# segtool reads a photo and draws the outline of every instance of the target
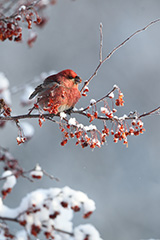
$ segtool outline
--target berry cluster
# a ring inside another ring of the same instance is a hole
[[[128,147],[128,141],[127,136],[137,136],[145,131],[143,127],[143,123],[136,113],[133,113],[128,116],[126,115],[119,117],[116,114],[117,110],[116,107],[124,106],[123,94],[117,86],[114,86],[113,90],[103,98],[97,101],[93,99],[90,101],[90,105],[84,109],[75,112],[87,117],[90,123],[97,120],[102,121],[103,127],[100,131],[97,129],[96,125],[91,124],[87,126],[80,124],[75,118],[71,118],[68,120],[65,115],[59,124],[61,132],[63,133],[63,139],[60,145],[64,146],[70,138],[76,138],[76,145],[80,145],[83,148],[88,146],[91,148],[100,147],[106,142],[109,135],[113,136],[113,140],[116,144],[118,141],[122,141]],[[118,92],[118,97],[114,100],[114,92],[116,89]],[[103,107],[97,107],[98,103],[103,103]],[[107,99],[111,100],[111,104],[109,104]]]
[[[55,188],[46,190],[41,189],[31,193],[22,201],[23,205],[21,206],[25,209],[21,209],[22,214],[18,218],[19,224],[28,229],[28,234],[37,237],[41,231],[45,235],[46,239],[53,239],[58,237],[59,233],[67,235],[74,236],[72,228],[71,220],[73,216],[73,213],[83,210],[83,218],[88,219],[92,213],[95,209],[95,205],[94,201],[88,198],[86,194],[82,193],[83,192],[73,190],[68,187],[65,187],[62,189]],[[41,198],[37,199],[37,197],[38,196]],[[24,206],[24,201],[26,203]],[[67,230],[70,229],[70,231]]]
[[[11,112],[11,108],[5,103],[4,99],[0,99],[0,115],[9,116],[10,116]]]
[[[4,99],[0,99],[0,115],[3,116],[10,116],[11,112],[11,108],[5,103]],[[4,127],[5,123],[5,121],[1,121],[0,119],[0,127]]]
[[[11,41],[13,40],[14,41],[18,42],[22,41],[22,23],[27,23],[28,29],[32,29],[33,22],[36,26],[38,26],[43,27],[47,21],[47,18],[43,16],[42,18],[40,17],[38,12],[40,12],[49,4],[55,4],[55,0],[54,2],[50,1],[48,1],[47,5],[45,2],[41,1],[33,1],[31,0],[26,2],[23,6],[21,1],[17,1],[16,4],[15,9],[13,9],[13,13],[6,17],[3,11],[7,12],[5,7],[3,5],[0,14],[0,40],[3,41],[7,39]],[[32,46],[33,42],[35,42],[37,37],[37,33],[31,32],[30,34],[27,42],[30,47]],[[14,7],[12,6],[11,10]]]

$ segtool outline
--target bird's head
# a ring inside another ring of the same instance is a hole
[[[82,80],[73,70],[67,69],[60,72],[60,74],[61,76],[65,77],[66,80],[72,81],[72,83],[76,84],[76,85],[82,82]]]

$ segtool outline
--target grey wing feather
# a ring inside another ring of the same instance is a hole
[[[37,94],[42,93],[44,91],[45,91],[51,87],[53,87],[54,84],[55,86],[55,88],[59,86],[60,84],[59,83],[55,81],[51,81],[51,79],[47,78],[48,79],[44,79],[46,80],[41,84],[36,87],[34,91],[30,96],[29,99],[30,99],[34,98]]]
[[[41,85],[37,86],[34,91],[30,96],[29,99],[31,99],[35,97],[39,92],[43,91],[44,88],[42,83]]]

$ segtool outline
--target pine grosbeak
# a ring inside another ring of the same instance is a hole
[[[81,93],[78,89],[78,84],[82,81],[80,77],[73,71],[69,69],[66,69],[54,75],[52,75],[46,78],[43,83],[37,86],[34,91],[30,96],[29,99],[30,99],[34,98],[37,94],[37,105],[41,107],[45,111],[47,111],[56,115],[61,112],[69,110],[71,110],[75,105],[81,97]]]

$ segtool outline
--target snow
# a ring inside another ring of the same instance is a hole
[[[99,232],[97,231],[93,225],[89,224],[83,224],[85,225],[80,225],[74,229],[74,233],[75,237],[74,235],[75,240],[84,240],[87,234],[88,236],[89,234],[89,240],[103,240],[100,237]]]
[[[108,95],[109,97],[110,98],[114,98],[114,93],[112,92]]]
[[[88,132],[89,131],[93,131],[97,130],[97,127],[95,125],[91,124],[88,126],[84,126],[83,130],[84,128],[84,131]]]
[[[78,109],[80,110],[78,111],[83,111],[85,109],[82,107]]]
[[[6,104],[10,106],[12,102],[11,99],[11,94],[9,89],[4,89],[1,93],[1,89],[0,92],[0,99],[3,99],[4,100]]]
[[[29,97],[34,90],[34,88],[32,86],[28,85],[27,85],[24,90],[20,98],[20,101],[23,106],[26,106],[30,104],[35,101],[34,99],[30,100],[29,101]]]
[[[79,129],[83,129],[84,127],[84,125],[82,124],[77,124],[77,128]]]
[[[0,240],[6,240],[6,237],[4,235],[4,230],[1,230],[0,235]]]
[[[25,137],[27,138],[27,140],[33,137],[34,133],[34,128],[30,123],[26,122],[21,122],[20,126],[21,126],[23,132]]]
[[[100,141],[96,138],[95,137],[92,141],[94,144],[95,142],[97,146],[100,147],[101,147],[101,145]]]
[[[25,5],[21,5],[23,6],[20,6],[19,11],[23,11],[26,10],[26,6]]]
[[[67,114],[64,112],[60,112],[60,116],[61,120],[67,117]]]
[[[9,81],[6,77],[3,72],[0,72],[0,99],[3,99],[7,105],[11,105],[11,96],[9,88]]]
[[[72,125],[76,126],[76,118],[70,118],[68,121],[69,126],[70,125]]]
[[[21,20],[22,16],[21,18],[21,15],[17,15],[15,18],[15,20],[19,20],[17,19]]]
[[[9,81],[6,77],[3,72],[0,72],[0,92],[1,92],[9,88]]]
[[[90,105],[92,105],[96,103],[96,100],[95,99],[91,99],[90,101]]]
[[[94,201],[90,199],[91,200],[89,200],[85,202],[84,203],[83,208],[84,206],[84,213],[90,212],[91,210],[91,212],[95,211],[96,207],[95,206],[95,202]]]
[[[37,164],[34,170],[30,172],[30,175],[33,177],[37,177],[42,178],[43,176],[42,168],[41,168],[39,164]]]
[[[95,209],[95,204],[93,200],[89,199],[87,195],[80,191],[75,191],[67,186],[62,188],[38,189],[26,195],[22,200],[20,204],[17,208],[13,209],[9,208],[3,204],[2,199],[0,202],[0,217],[9,217],[14,218],[20,214],[19,221],[26,221],[26,225],[25,227],[28,234],[30,235],[32,226],[32,224],[39,226],[41,230],[48,231],[54,235],[55,239],[66,239],[70,239],[70,235],[54,230],[54,228],[71,233],[75,234],[75,240],[82,240],[88,234],[90,240],[101,240],[98,231],[91,225],[89,224],[77,226],[73,232],[73,222],[74,210],[70,207],[78,206],[84,213],[93,212]],[[16,233],[17,240],[26,240],[26,235],[23,230]],[[59,214],[54,218],[49,217],[54,214],[56,210]],[[4,176],[8,176],[12,171],[6,171]],[[39,171],[41,168],[38,164],[35,169]],[[67,203],[66,207],[63,206],[62,202]],[[30,212],[28,215],[26,212],[28,209]],[[45,222],[46,227],[42,226]],[[35,210],[38,209],[38,211]]]
[[[129,117],[125,114],[121,117],[119,117],[119,120],[124,120]]]
[[[119,89],[119,88],[116,84],[112,86],[114,87],[113,88]]]
[[[4,205],[1,197],[0,199],[0,216],[3,217],[13,217],[13,218],[17,216],[17,210],[15,209],[11,209]]]
[[[100,108],[101,113],[108,114],[109,114],[109,110],[107,108],[103,107]]]
[[[15,176],[13,175],[12,171],[8,170],[6,171],[4,171],[2,175],[2,178],[6,178],[6,180],[4,184],[3,185],[2,189],[5,190],[10,189],[8,188],[13,188],[17,181]]]
[[[16,240],[27,240],[28,239],[27,234],[25,230],[21,230],[17,232],[16,235]]]

